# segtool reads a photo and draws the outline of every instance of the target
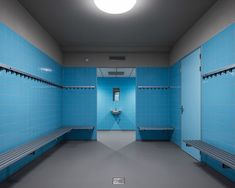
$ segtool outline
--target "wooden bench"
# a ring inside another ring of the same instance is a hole
[[[188,147],[193,147],[197,149],[201,152],[213,158],[222,163],[224,169],[225,168],[230,168],[235,169],[235,155],[232,154],[218,148],[202,141],[198,140],[184,140],[184,141]]]
[[[4,169],[18,161],[29,155],[34,153],[37,150],[53,141],[58,139],[58,138],[63,136],[67,133],[71,132],[73,130],[85,130],[90,131],[94,130],[95,127],[93,126],[76,126],[72,127],[67,127],[61,128],[58,130],[48,135],[38,139],[31,142],[15,148],[4,153],[0,154],[0,171]]]

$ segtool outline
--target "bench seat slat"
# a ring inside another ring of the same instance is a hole
[[[197,141],[198,142],[190,142],[196,147],[200,147],[205,149],[211,152],[212,153],[223,156],[224,157],[228,159],[229,160],[235,161],[235,155],[234,155],[222,150],[215,147],[206,143],[201,143]]]
[[[0,167],[2,163],[2,160],[4,164],[7,160],[10,160],[14,157],[12,156],[18,157],[18,155],[22,155],[21,154],[26,152],[28,151],[35,152],[33,151],[34,149],[34,148],[42,146],[51,141],[51,139],[47,138],[48,139],[45,139],[35,142],[29,147],[21,148],[20,150],[10,154],[1,158],[0,159]],[[55,139],[56,139],[57,136],[56,135],[52,137],[52,141]]]
[[[225,158],[226,160],[231,161],[235,161],[235,156],[231,154],[221,150],[219,150],[213,146],[211,146],[207,144],[203,145],[199,143],[194,143],[194,146],[197,147],[203,148],[204,150],[208,150],[210,152],[214,154]]]
[[[68,127],[71,128],[73,130],[82,130],[80,131],[85,130],[89,130],[87,131],[92,130],[96,129],[95,128],[95,126],[72,126]]]
[[[193,147],[197,148],[202,151],[202,152],[212,156],[214,156],[221,160],[223,160],[224,164],[226,161],[226,163],[230,163],[233,164],[234,163],[235,165],[234,160],[230,159],[229,159],[225,156],[223,154],[215,153],[217,152],[212,152],[207,149],[200,147],[202,148],[200,148],[196,146]]]
[[[35,146],[36,145],[37,145],[46,141],[46,139],[55,138],[58,136],[58,137],[63,134],[66,132],[64,131],[68,132],[66,131],[68,130],[61,130],[48,136],[46,136],[38,140],[34,141],[29,144],[26,144],[22,146],[15,148],[17,149],[11,150],[2,154],[0,154],[0,161],[6,159],[4,158],[10,157],[18,153],[22,152]]]
[[[199,150],[203,153],[210,156],[211,157],[219,161],[225,165],[233,169],[235,169],[235,155],[232,154],[222,150],[216,147],[202,141],[198,140],[185,140],[184,142],[189,146],[191,146]]]
[[[43,139],[45,139],[49,137],[50,136],[45,136],[47,137],[44,137],[39,140],[34,141],[29,144],[26,144],[22,146],[16,148],[7,152],[0,154],[0,160],[4,160],[3,159],[11,156],[17,153],[22,152],[25,150],[27,150],[27,149],[32,147],[43,141]],[[55,132],[52,136],[51,134],[51,137],[55,136]],[[61,132],[62,134],[64,133],[62,132]]]
[[[40,148],[44,146],[62,136],[74,129],[75,130],[94,130],[95,126],[79,126],[77,127],[65,127],[58,130],[48,135],[43,137],[24,145],[17,147],[16,148],[0,154],[0,170],[1,170],[7,167],[21,159],[34,152]]]
[[[44,139],[52,137],[57,134],[64,134],[64,132],[66,132],[70,129],[62,129],[64,130],[60,130],[55,133],[53,133],[48,136],[46,136],[38,140],[30,142],[29,144],[22,145],[18,147],[14,148],[16,149],[11,149],[11,150],[0,154],[0,158],[2,158],[4,156],[11,155],[16,152],[23,150],[26,148],[36,144],[37,143]]]
[[[12,150],[4,153],[2,154],[0,154],[0,170],[1,170],[9,166],[19,160],[23,158],[37,150],[45,145],[62,136],[67,133],[72,129],[70,128],[63,128],[47,136],[41,138],[28,144],[23,145]]]
[[[140,131],[172,131],[175,129],[171,127],[148,127],[140,126],[138,127]]]
[[[60,132],[56,134],[52,134],[51,137],[45,138],[43,138],[37,141],[35,141],[33,145],[30,146],[32,147],[27,147],[24,149],[21,148],[21,150],[17,152],[17,149],[14,153],[10,153],[10,155],[4,156],[2,156],[1,161],[5,162],[4,163],[8,160],[18,156],[19,155],[20,155],[25,152],[29,151],[33,152],[34,148],[38,146],[40,147],[42,145],[46,144],[46,143],[54,140],[54,137],[56,140],[56,137],[61,135],[62,134],[64,133],[62,131],[60,134]]]

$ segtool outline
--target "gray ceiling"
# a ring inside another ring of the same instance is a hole
[[[95,51],[93,52],[102,51],[119,51],[169,51],[175,42],[216,2],[216,0],[137,0],[137,4],[133,10],[126,14],[120,15],[110,15],[102,12],[96,8],[92,0],[18,0],[30,13],[59,43],[64,51]]]

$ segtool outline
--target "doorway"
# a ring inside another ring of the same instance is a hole
[[[181,61],[182,91],[182,97],[181,95],[182,103],[182,118],[181,116],[182,124],[182,149],[191,155],[198,160],[200,160],[200,153],[197,149],[187,147],[183,140],[201,140],[201,73],[200,69],[201,65],[200,52],[200,48],[186,57]]]
[[[136,124],[135,126],[136,114],[136,68],[97,68],[97,137],[98,141],[106,144],[110,144],[116,148],[120,147],[135,141]]]

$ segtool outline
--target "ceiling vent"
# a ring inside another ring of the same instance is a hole
[[[112,71],[108,72],[108,75],[113,76],[123,76],[124,74],[124,72],[118,71]]]
[[[122,61],[126,60],[126,57],[124,56],[109,56],[109,60],[115,60]]]

